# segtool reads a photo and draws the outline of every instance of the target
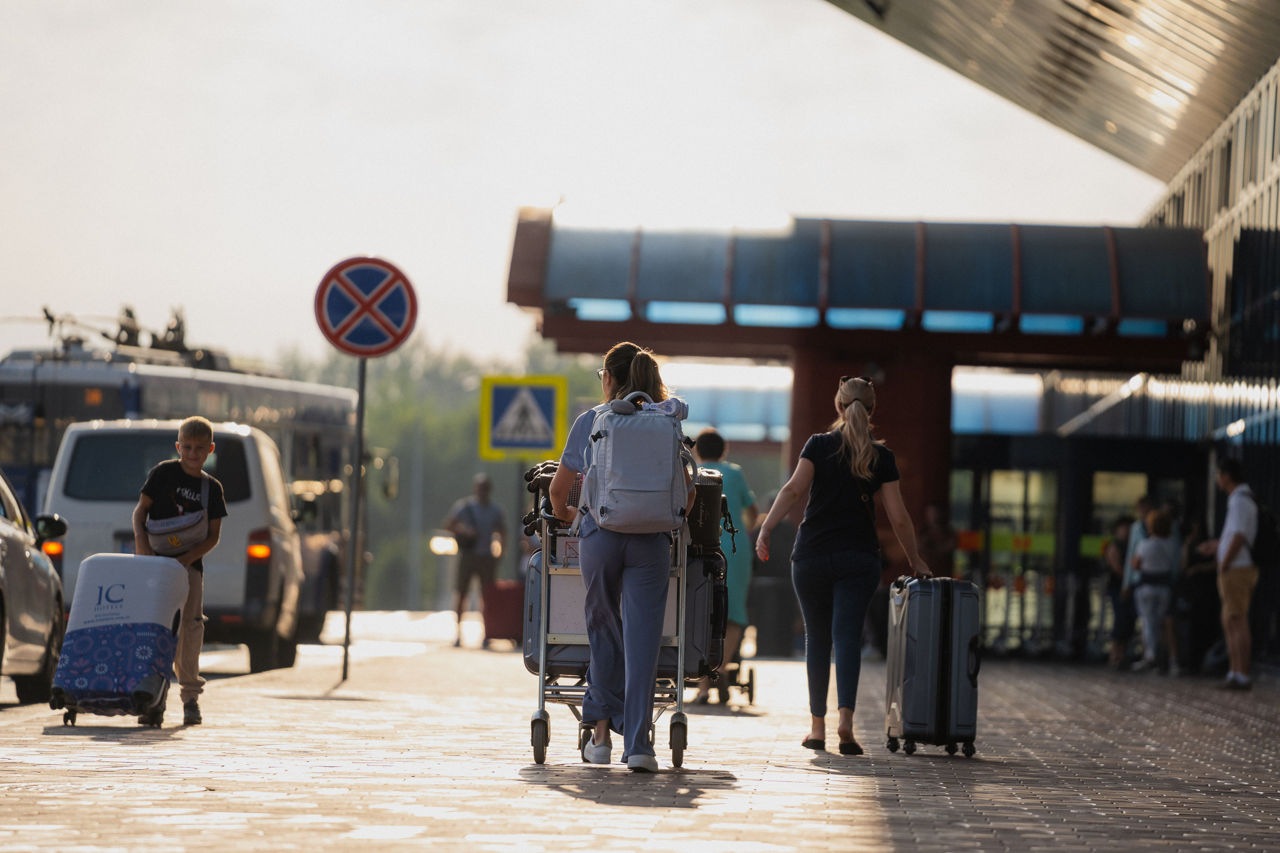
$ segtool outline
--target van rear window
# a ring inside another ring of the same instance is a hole
[[[176,458],[173,436],[146,433],[98,434],[81,435],[75,445],[63,491],[70,498],[91,501],[136,501],[148,473],[159,462]],[[248,499],[251,494],[243,439],[234,437],[215,436],[215,451],[206,462],[205,469],[223,484],[225,500],[229,503]]]

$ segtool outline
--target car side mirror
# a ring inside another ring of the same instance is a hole
[[[66,522],[59,515],[41,515],[36,517],[34,524],[38,545],[49,539],[55,539],[66,534],[68,527]]]

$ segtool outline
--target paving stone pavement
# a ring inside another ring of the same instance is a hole
[[[666,717],[658,722],[660,774],[635,776],[621,766],[584,766],[576,752],[575,723],[567,708],[553,706],[547,763],[533,764],[528,721],[536,706],[535,679],[511,649],[452,649],[437,617],[403,614],[359,622],[348,681],[340,683],[340,648],[305,646],[292,670],[250,675],[240,651],[206,654],[203,667],[214,673],[204,698],[205,725],[182,729],[178,712],[160,730],[139,728],[128,718],[82,717],[74,728],[45,706],[17,706],[8,685],[0,695],[0,848],[6,851],[267,850],[445,849],[528,850],[1169,850],[1280,849],[1280,691],[1265,681],[1251,693],[1224,693],[1208,681],[1112,672],[1099,667],[989,660],[982,668],[978,754],[970,760],[927,746],[912,756],[886,751],[883,735],[884,664],[865,663],[855,727],[869,755],[856,758],[807,751],[798,745],[807,727],[804,669],[801,661],[756,660],[756,703],[691,707],[684,768],[670,768]]]

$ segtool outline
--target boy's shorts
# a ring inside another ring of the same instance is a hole
[[[1232,568],[1218,574],[1218,588],[1222,604],[1222,617],[1228,619],[1237,616],[1247,619],[1251,598],[1258,581],[1259,571],[1257,567],[1248,566]]]

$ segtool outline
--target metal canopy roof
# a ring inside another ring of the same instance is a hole
[[[1187,356],[1208,330],[1209,282],[1204,238],[1197,230],[1028,225],[799,220],[778,231],[655,232],[574,227],[556,223],[550,210],[524,209],[516,229],[507,299],[542,313],[544,336],[555,338],[562,349],[592,349],[597,335],[607,337],[644,324],[645,334],[674,342],[685,354],[764,355],[828,340],[846,346],[850,336],[871,342],[874,335],[899,336],[892,346],[930,346],[972,363],[1039,363],[1063,365],[1155,358],[1167,365]]]
[[[835,5],[1003,97],[1163,181],[1169,181],[1194,154],[1280,55],[1280,3],[1275,0],[954,0],[828,0]]]

